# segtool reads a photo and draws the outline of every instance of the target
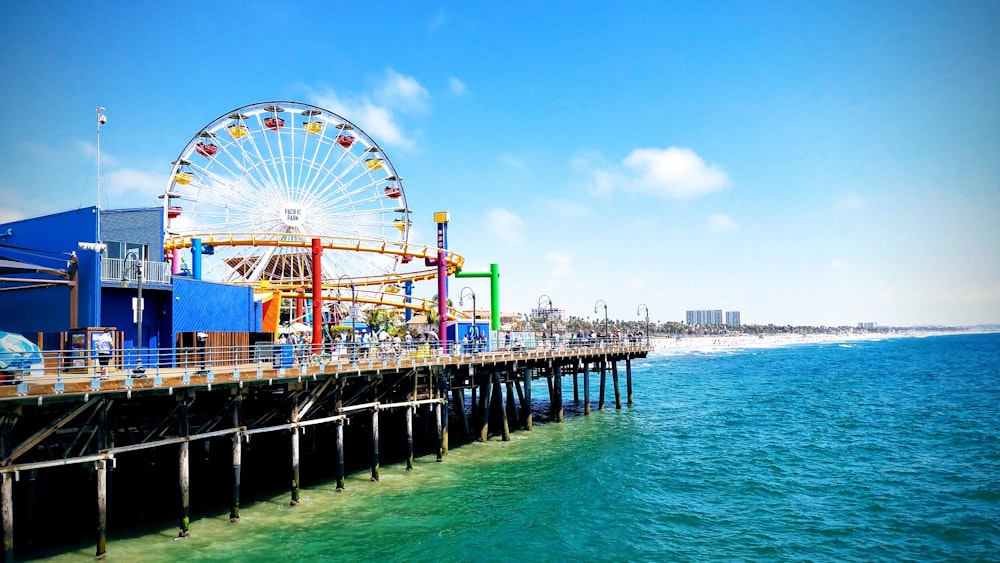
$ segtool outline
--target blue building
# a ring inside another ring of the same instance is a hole
[[[232,332],[257,332],[261,330],[261,304],[255,301],[252,288],[197,280],[187,276],[172,276],[169,263],[164,261],[164,217],[162,208],[110,210],[87,207],[55,214],[0,224],[0,324],[0,330],[24,334],[34,341],[37,333],[44,333],[43,344],[46,349],[58,349],[60,339],[47,336],[82,328],[111,327],[120,332],[122,349],[156,349],[177,347],[179,334],[201,331]],[[137,311],[140,271],[142,297],[141,342],[137,342],[139,317]],[[148,365],[164,359],[149,358],[142,363]]]

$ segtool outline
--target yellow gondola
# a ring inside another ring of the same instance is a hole
[[[182,171],[175,174],[174,178],[174,182],[179,184],[183,184],[185,185],[191,183],[194,179],[194,175],[190,172]]]
[[[384,164],[384,159],[378,158],[370,158],[366,160],[366,165],[368,169],[373,171],[378,170],[382,168]]]
[[[323,131],[323,123],[318,121],[308,121],[303,123],[303,127],[308,134],[317,134]]]
[[[232,137],[237,138],[241,138],[247,135],[249,132],[248,128],[244,125],[237,124],[233,124],[227,128]]]

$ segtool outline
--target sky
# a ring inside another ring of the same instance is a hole
[[[158,205],[175,158],[201,128],[232,109],[258,102],[287,99],[317,105],[350,119],[381,145],[401,177],[415,219],[411,241],[434,245],[434,211],[450,211],[449,247],[466,258],[465,271],[482,272],[499,263],[503,312],[527,312],[543,302],[579,318],[612,319],[639,320],[643,304],[653,322],[682,321],[690,309],[740,310],[743,323],[840,326],[868,322],[894,326],[1000,324],[1000,3],[991,1],[559,2],[17,2],[7,8],[0,24],[0,72],[5,78],[0,93],[0,222],[91,206],[97,202],[96,106],[104,106],[108,122],[101,129],[101,206],[108,209]],[[488,280],[451,280],[453,298],[466,286],[488,303]]]

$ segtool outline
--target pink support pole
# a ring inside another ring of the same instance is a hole
[[[321,353],[322,341],[322,269],[321,264],[322,252],[321,239],[315,237],[312,241],[312,308],[313,320],[312,341],[314,353]]]

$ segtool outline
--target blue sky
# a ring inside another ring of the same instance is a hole
[[[113,207],[156,205],[170,173],[170,163],[201,128],[230,109],[267,100],[296,100],[321,106],[356,122],[383,147],[404,180],[417,242],[433,244],[433,211],[451,211],[450,242],[472,272],[500,264],[502,310],[528,312],[544,294],[571,315],[595,318],[594,302],[604,300],[611,318],[635,319],[640,302],[648,306],[652,321],[683,320],[686,309],[740,310],[745,323],[852,325],[865,320],[888,325],[1000,323],[1000,4],[993,2],[336,2],[309,3],[124,2],[20,2],[8,8],[0,25],[2,46],[0,222],[92,205],[96,202],[95,106],[105,106],[108,122],[101,130],[102,206]],[[451,281],[453,294],[468,285],[487,303],[488,284],[474,279]]]

